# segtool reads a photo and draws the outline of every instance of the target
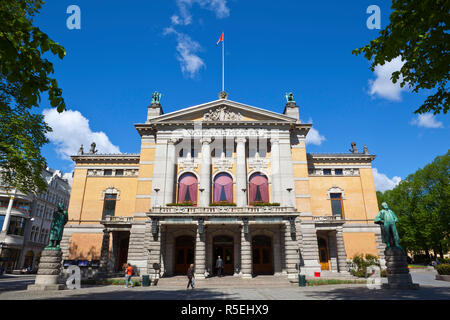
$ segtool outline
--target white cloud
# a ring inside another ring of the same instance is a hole
[[[417,118],[418,119],[413,119],[410,123],[411,125],[415,125],[419,127],[430,128],[443,128],[443,123],[439,121],[436,120],[435,116],[431,113],[427,113],[423,114],[419,114]]]
[[[227,6],[227,0],[178,0],[176,1],[179,12],[179,16],[175,18],[176,23],[174,23],[174,16],[172,16],[172,23],[179,24],[188,25],[192,23],[192,15],[190,10],[194,4],[198,4],[201,7],[213,11],[216,15],[217,18],[225,18],[229,16],[230,12],[229,8]]]
[[[306,144],[321,145],[324,140],[325,142],[326,138],[324,136],[320,135],[319,131],[314,128],[311,128],[306,137]],[[308,123],[312,123],[313,122],[311,118],[308,121]]]
[[[377,169],[376,168],[372,168],[375,186],[375,189],[378,191],[384,192],[387,190],[391,190],[399,184],[401,180],[401,178],[397,176],[395,176],[391,179],[388,178],[385,174],[379,173]]]
[[[392,73],[401,69],[405,62],[403,62],[400,56],[382,65],[376,65],[375,70],[376,80],[369,80],[369,84],[370,90],[369,92],[371,96],[378,96],[385,99],[393,101],[401,101],[401,92],[407,90],[407,86],[401,88],[399,84],[403,81],[401,76],[395,84],[391,80]]]
[[[46,135],[52,143],[56,146],[57,153],[65,160],[71,160],[69,156],[77,154],[78,150],[82,144],[86,153],[89,151],[92,142],[96,142],[96,149],[101,153],[120,153],[119,147],[116,146],[111,143],[107,135],[103,132],[92,132],[89,125],[89,120],[84,117],[79,111],[68,110],[60,114],[54,109],[46,109],[42,112],[45,118],[45,122],[54,130]]]
[[[198,42],[194,41],[187,35],[183,33],[177,32],[173,27],[169,27],[164,30],[164,35],[171,34],[176,35],[177,41],[177,59],[180,63],[183,74],[191,78],[194,78],[200,70],[201,68],[205,67],[204,61],[195,53],[202,49]]]
[[[67,180],[70,187],[72,187],[73,181],[73,172],[69,172],[71,173],[67,173],[63,174],[63,179],[66,179]]]
[[[182,23],[179,16],[178,15],[174,15],[171,17],[171,21],[173,25],[178,25]]]

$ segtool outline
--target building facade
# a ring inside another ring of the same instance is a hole
[[[42,171],[42,175],[47,185],[47,190],[36,195],[32,194],[27,195],[15,190],[8,191],[4,188],[0,189],[0,225],[2,228],[2,232],[0,236],[1,253],[0,264],[6,272],[10,272],[24,268],[30,267],[31,270],[36,270],[41,252],[48,243],[53,214],[57,208],[57,203],[62,203],[65,208],[68,207],[70,195],[70,186],[68,180],[64,178],[61,171],[47,168]]]
[[[365,148],[360,154],[354,145],[351,153],[333,154],[307,154],[305,140],[312,125],[300,122],[299,109],[291,94],[282,114],[231,101],[223,91],[218,100],[164,114],[159,101],[153,101],[148,110],[146,122],[135,125],[141,139],[140,154],[97,154],[93,146],[88,154],[81,148],[78,154],[72,157],[76,164],[69,208],[69,221],[65,228],[62,244],[65,260],[100,260],[100,270],[109,272],[120,271],[124,263],[129,262],[137,267],[139,273],[153,276],[168,276],[186,273],[189,264],[194,262],[196,278],[204,278],[216,274],[215,263],[218,256],[222,256],[225,274],[249,278],[259,274],[285,275],[292,281],[297,281],[298,273],[311,277],[315,272],[344,273],[348,272],[346,259],[357,253],[377,254],[383,261],[380,228],[372,222],[378,210],[371,164],[375,157]]]

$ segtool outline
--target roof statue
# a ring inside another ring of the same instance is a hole
[[[288,93],[286,93],[285,96],[287,103],[295,103],[294,96],[292,92]]]
[[[81,145],[79,151],[78,150],[78,155],[83,155],[84,153],[84,149],[83,145]]]
[[[365,154],[369,154],[369,151],[367,145],[364,145],[363,151],[364,149],[363,153]]]
[[[152,95],[152,102],[150,103],[155,104],[160,104],[161,99],[162,95],[162,94],[157,92],[156,90]]]
[[[99,150],[95,150],[96,146],[96,144],[94,141],[91,145],[91,147],[89,153],[92,154],[98,153],[96,152]]]
[[[356,144],[357,143],[353,142],[351,144],[351,149],[348,150],[353,153],[358,153],[357,146],[356,148]]]

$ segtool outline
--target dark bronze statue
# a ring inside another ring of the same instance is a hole
[[[402,249],[399,243],[399,236],[396,228],[396,224],[398,221],[398,219],[394,212],[389,208],[387,202],[382,202],[382,208],[377,215],[374,220],[375,224],[380,224],[382,233],[382,237],[383,243],[387,244],[387,249],[395,247]]]
[[[60,242],[62,238],[63,234],[64,227],[68,220],[68,213],[64,208],[62,203],[58,203],[58,208],[53,214],[53,218],[50,233],[49,239],[49,243],[46,249],[50,249],[59,250],[60,248]]]

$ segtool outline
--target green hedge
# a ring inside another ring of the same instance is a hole
[[[276,203],[262,202],[255,202],[250,204],[253,206],[280,206],[280,203]]]
[[[330,279],[318,279],[316,280],[307,280],[307,285],[310,286],[326,285],[345,284],[365,284],[366,282],[366,280],[350,280]]]
[[[195,206],[195,203],[191,202],[184,202],[180,203],[169,203],[165,205],[169,207],[174,206],[184,206],[182,207],[191,206]]]
[[[83,285],[125,285],[126,282],[125,279],[97,279],[99,280],[93,279],[90,279],[86,280],[82,280],[81,283]],[[136,280],[132,279],[131,281],[132,281],[134,286],[141,286],[141,282],[138,280]]]
[[[450,275],[450,264],[440,264],[436,266],[436,269],[440,276],[441,275]]]

